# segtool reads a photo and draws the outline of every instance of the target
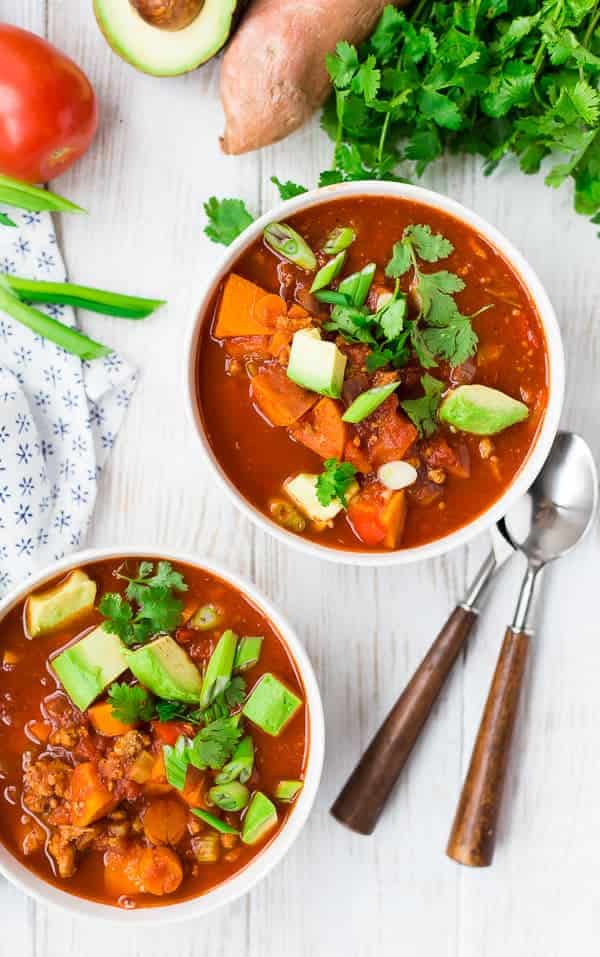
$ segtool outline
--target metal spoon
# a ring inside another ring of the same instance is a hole
[[[596,512],[598,496],[598,475],[590,449],[582,438],[573,433],[559,432],[544,467],[529,491],[509,512],[499,524],[500,529],[515,548],[523,552],[528,562],[512,625],[507,629],[483,715],[467,776],[463,788],[447,849],[447,855],[459,863],[476,867],[489,866],[493,858],[497,822],[522,681],[533,629],[535,599],[541,571],[547,563],[563,557],[581,541],[590,528]]]

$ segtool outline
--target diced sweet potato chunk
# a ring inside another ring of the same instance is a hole
[[[273,331],[275,319],[279,315],[285,315],[287,310],[285,301],[278,296],[268,293],[264,289],[236,274],[230,274],[225,281],[214,334],[217,338],[258,336],[267,335]]]
[[[277,362],[264,366],[252,380],[251,385],[251,393],[254,401],[267,420],[274,426],[288,426],[300,419],[318,400],[318,396],[298,386],[288,378],[284,369]]]
[[[418,436],[417,429],[403,413],[397,410],[397,400],[395,396],[391,396],[364,423],[370,428],[371,434],[368,440],[369,453],[376,468],[389,461],[401,460]]]
[[[152,800],[144,812],[142,819],[145,835],[150,842],[155,845],[175,845],[181,840],[185,833],[189,813],[181,801],[174,797]]]
[[[378,483],[368,486],[351,500],[348,511],[348,517],[358,537],[366,544],[372,546],[382,545],[389,548],[396,548],[400,543],[404,531],[407,509],[406,492],[402,490],[391,493]]]
[[[347,427],[342,418],[342,408],[340,403],[328,397],[321,398],[307,416],[290,429],[290,433],[295,440],[303,444],[325,459],[332,458],[342,459],[347,438]]]
[[[92,762],[86,762],[76,766],[71,779],[70,790],[71,811],[72,823],[79,827],[85,827],[110,813],[117,807],[119,800],[109,791],[100,778],[96,765]]]
[[[344,460],[352,464],[360,473],[367,474],[373,471],[373,466],[369,458],[364,449],[360,445],[356,445],[353,439],[349,439],[346,443],[344,450]]]
[[[113,712],[113,707],[111,702],[105,701],[92,706],[87,710],[87,715],[92,725],[97,732],[103,735],[108,736],[115,737],[135,728],[136,724],[127,724],[114,717]]]

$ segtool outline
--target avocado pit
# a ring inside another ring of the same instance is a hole
[[[132,6],[147,24],[166,31],[176,31],[185,29],[198,17],[202,10],[205,0],[129,0]]]

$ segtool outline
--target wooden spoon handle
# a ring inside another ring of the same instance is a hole
[[[528,633],[507,628],[505,636],[480,726],[469,769],[463,787],[447,849],[448,856],[459,863],[474,867],[489,866],[492,862],[495,844],[496,830],[509,754],[518,707],[521,687],[529,649]]]
[[[330,811],[336,819],[351,829],[362,834],[370,834],[374,829],[388,797],[405,763],[459,653],[478,616],[474,610],[460,606],[454,610],[407,686],[375,736]]]

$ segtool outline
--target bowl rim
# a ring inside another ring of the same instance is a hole
[[[248,579],[230,571],[220,563],[194,553],[163,548],[154,544],[136,544],[130,548],[122,547],[89,548],[47,565],[35,573],[24,583],[12,589],[0,602],[0,619],[30,591],[63,572],[90,562],[111,558],[139,558],[151,556],[190,565],[213,574],[230,584],[254,603],[275,626],[296,665],[306,693],[309,737],[309,746],[304,786],[291,814],[280,832],[240,871],[212,890],[189,900],[147,908],[128,910],[77,896],[48,883],[27,868],[0,841],[0,874],[29,896],[44,904],[50,904],[79,917],[92,918],[119,925],[140,926],[161,925],[200,918],[246,894],[263,879],[288,851],[301,832],[314,804],[322,773],[325,744],[324,715],[321,694],[311,662],[296,632],[266,596]]]
[[[205,284],[201,298],[188,326],[183,354],[185,366],[182,378],[185,391],[184,402],[190,422],[206,460],[231,501],[252,522],[284,545],[292,547],[311,557],[354,566],[381,567],[404,565],[439,556],[469,543],[481,533],[490,529],[527,490],[535,479],[548,455],[557,431],[564,401],[565,383],[565,360],[562,339],[556,313],[541,281],[520,251],[496,228],[476,213],[455,200],[423,187],[393,182],[368,180],[317,188],[278,204],[257,219],[226,249]],[[506,490],[492,505],[472,521],[451,533],[427,544],[394,551],[353,551],[322,545],[280,528],[242,494],[222,468],[206,437],[196,398],[196,371],[195,362],[200,333],[207,308],[218,286],[243,251],[257,238],[268,223],[289,217],[301,211],[339,198],[358,198],[362,196],[384,196],[415,201],[449,214],[482,235],[505,257],[520,279],[535,305],[545,335],[548,367],[548,403],[539,433],[523,465]]]

